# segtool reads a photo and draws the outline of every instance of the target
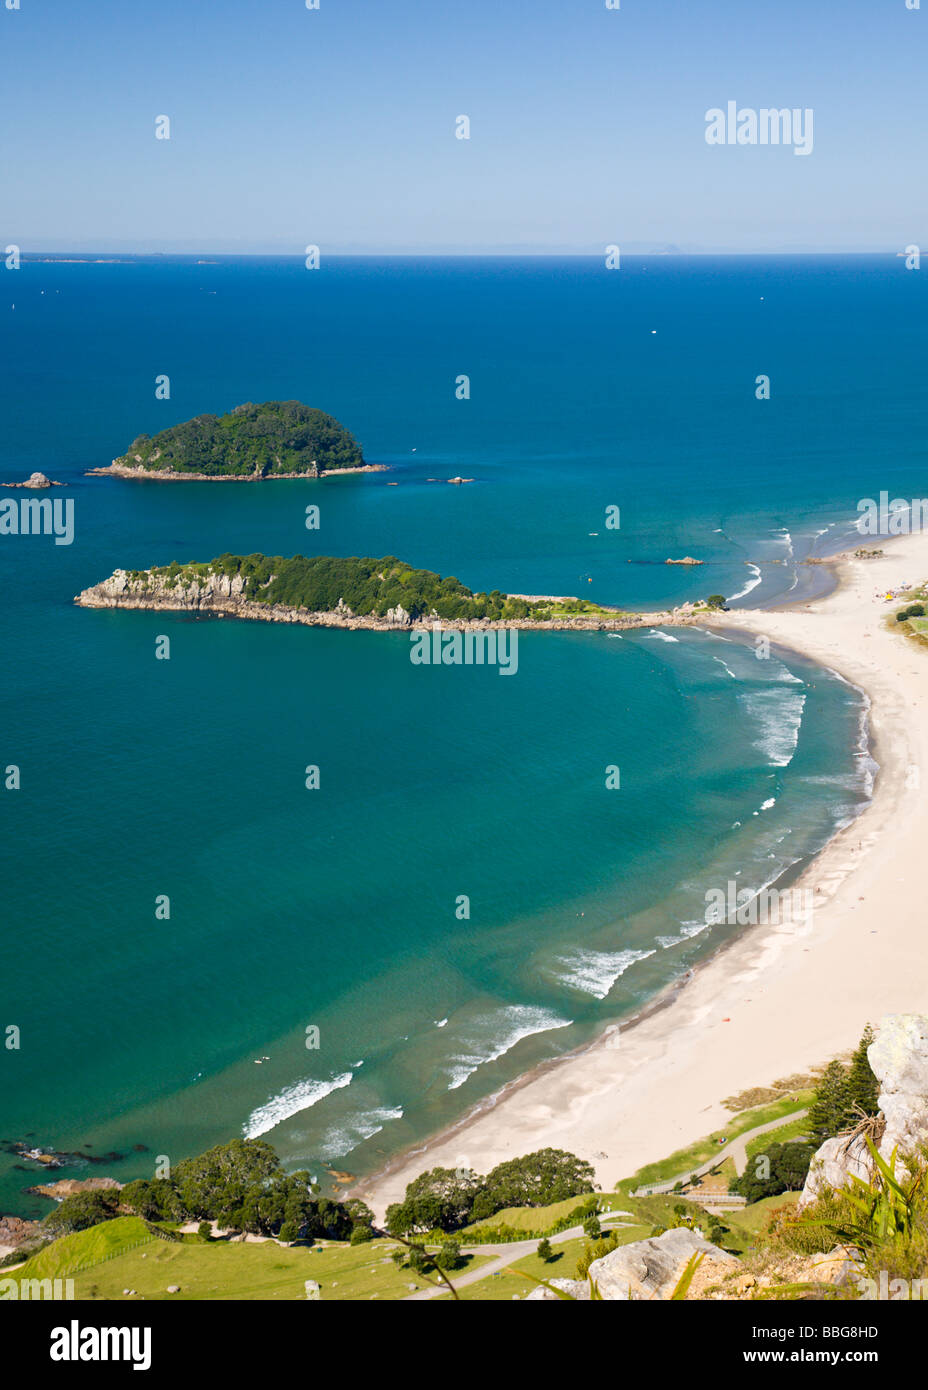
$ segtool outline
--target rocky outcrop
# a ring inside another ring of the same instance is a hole
[[[41,472],[33,472],[28,479],[22,482],[9,482],[0,484],[0,486],[7,488],[19,488],[37,490],[53,487],[67,486],[61,482],[50,480]]]
[[[883,1020],[875,1039],[867,1051],[870,1064],[880,1083],[879,1105],[886,1122],[880,1146],[881,1153],[888,1158],[895,1147],[902,1153],[909,1153],[928,1143],[928,1016],[911,1014],[893,1016]]]
[[[669,558],[665,560],[665,564],[670,565],[677,565],[696,566],[704,564],[705,562],[690,556],[686,556],[681,559],[675,559]]]
[[[814,1202],[823,1191],[839,1189],[849,1185],[854,1177],[869,1183],[872,1173],[872,1159],[864,1137],[860,1134],[852,1139],[844,1134],[827,1139],[819,1148],[813,1157],[798,1205],[800,1210]]]
[[[880,1084],[879,1100],[881,1120],[874,1133],[874,1141],[882,1157],[889,1160],[896,1150],[900,1160],[928,1144],[928,1015],[891,1015],[882,1020],[867,1053],[871,1067]],[[874,1164],[864,1134],[836,1136],[825,1141],[814,1155],[799,1203],[800,1210],[809,1205],[827,1188],[837,1190],[850,1185],[854,1176],[868,1182],[874,1177]]]
[[[0,1256],[12,1252],[21,1246],[27,1244],[38,1236],[40,1229],[39,1223],[14,1216],[2,1216],[0,1220]]]
[[[571,1299],[575,1301],[591,1301],[591,1292],[589,1282],[584,1280],[561,1278],[553,1278],[545,1281],[550,1288],[543,1285],[537,1287],[528,1294],[525,1301],[564,1301],[552,1290],[559,1289]]]
[[[693,1254],[701,1254],[718,1266],[736,1269],[738,1260],[685,1226],[669,1230],[658,1236],[619,1247],[590,1264],[589,1276],[604,1300],[616,1301],[664,1300],[670,1297]]]
[[[185,572],[172,577],[162,572],[116,570],[111,577],[86,589],[73,597],[77,605],[92,608],[127,608],[221,614],[244,619],[363,630],[386,631],[428,627],[439,622],[443,631],[505,629],[611,631],[650,627],[667,620],[668,613],[621,613],[616,609],[616,617],[582,616],[545,619],[465,620],[440,619],[436,613],[414,619],[400,604],[387,610],[385,616],[355,615],[342,599],[333,610],[317,611],[249,600],[244,596],[245,580],[239,575]],[[687,625],[698,620],[681,610],[674,614],[674,625]]]
[[[111,465],[85,470],[86,476],[112,476],[129,479],[164,481],[229,482],[260,482],[278,479],[304,479],[337,476],[342,474],[387,471],[390,465],[376,464],[366,464],[352,467],[327,470],[314,463],[309,470],[297,472],[257,472],[246,474],[209,474],[142,467],[140,463],[135,466],[114,459]]]
[[[27,1193],[48,1197],[59,1201],[79,1193],[104,1190],[119,1190],[123,1185],[111,1177],[100,1177],[81,1180],[65,1179],[48,1184],[38,1184],[26,1189]]]

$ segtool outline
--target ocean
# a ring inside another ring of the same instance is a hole
[[[413,667],[407,637],[74,607],[73,595],[115,570],[246,552],[395,556],[471,585],[653,608],[721,592],[736,605],[795,601],[821,588],[822,571],[802,563],[848,544],[860,498],[924,492],[923,279],[894,257],[624,258],[619,272],[587,258],[329,259],[311,273],[296,259],[155,257],[104,265],[30,261],[0,276],[0,480],[19,481],[36,469],[67,484],[76,522],[73,545],[44,536],[0,536],[2,765],[21,768],[21,789],[2,790],[3,930],[0,939],[0,1031],[19,1029],[20,1046],[0,1053],[0,1138],[84,1155],[54,1175],[135,1177],[237,1135],[265,1136],[287,1161],[330,1183],[333,1171],[366,1174],[533,1067],[593,1039],[719,947],[736,928],[705,924],[705,892],[731,881],[758,888],[800,868],[866,801],[872,781],[861,692],[788,651],[758,661],[752,640],[696,632],[520,633],[518,674],[502,679],[493,667]],[[389,472],[258,484],[143,483],[88,476],[144,432],[251,400],[292,398],[335,414]],[[49,1204],[27,1194],[40,1166],[0,1151],[0,1211],[39,1215]],[[304,526],[309,502],[321,506],[320,530]],[[321,788],[306,790],[307,765],[320,766]],[[170,661],[154,659],[161,635],[171,637]],[[770,400],[755,398],[758,375],[770,376]],[[170,377],[170,400],[154,395],[160,375]]]

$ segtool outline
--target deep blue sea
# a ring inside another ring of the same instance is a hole
[[[705,892],[730,880],[757,887],[802,864],[867,798],[871,766],[861,750],[863,700],[851,686],[787,652],[759,662],[752,646],[705,633],[521,634],[516,676],[487,667],[413,667],[404,637],[75,608],[72,595],[114,570],[238,552],[394,555],[483,589],[584,596],[631,607],[658,607],[716,592],[753,605],[807,594],[821,572],[800,562],[843,545],[861,498],[925,493],[924,278],[895,257],[626,258],[617,272],[588,259],[330,259],[312,273],[298,260],[157,258],[118,264],[38,263],[0,273],[0,481],[39,471],[67,483],[76,518],[70,547],[43,536],[0,536],[0,765],[21,767],[21,789],[0,791],[3,857],[0,1029],[20,1028],[21,1047],[0,1049],[0,1137],[89,1155],[55,1176],[137,1176],[237,1134],[266,1135],[290,1165],[368,1172],[538,1063],[591,1039],[720,945],[731,928],[705,926]],[[164,484],[85,476],[145,432],[246,401],[292,398],[335,414],[388,473],[258,484]],[[48,1205],[23,1193],[39,1169],[0,1152],[0,1210],[39,1213]],[[305,530],[307,503],[321,506],[321,529]],[[320,790],[305,789],[306,765],[320,765]],[[154,659],[160,634],[171,636],[171,660]],[[757,375],[770,376],[771,399],[755,399]],[[621,789],[606,789],[606,766],[621,768]],[[158,375],[170,376],[170,400],[155,397]],[[155,917],[158,896],[170,897],[170,920]],[[620,529],[605,527],[607,507],[621,508]],[[705,565],[666,566],[686,554]]]

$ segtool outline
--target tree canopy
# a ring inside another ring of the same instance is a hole
[[[214,476],[266,477],[281,474],[334,471],[363,466],[362,449],[346,428],[328,414],[297,401],[270,401],[258,404],[248,402],[221,416],[206,413],[151,435],[142,434],[133,441],[125,455],[114,461],[118,466]]]
[[[241,557],[226,553],[206,563],[173,564],[130,573],[133,581],[150,577],[165,581],[169,588],[214,574],[245,579],[244,597],[253,602],[303,608],[313,612],[332,612],[341,604],[356,616],[385,616],[390,609],[402,608],[413,620],[434,614],[447,620],[544,618],[550,615],[551,604],[529,602],[496,591],[475,594],[456,578],[413,567],[393,556],[374,558],[315,556],[269,557],[259,553]]]

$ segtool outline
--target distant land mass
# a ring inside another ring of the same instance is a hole
[[[384,558],[279,556],[224,554],[207,563],[175,563],[146,570],[117,570],[110,578],[75,595],[75,602],[83,607],[160,609],[225,614],[236,617],[322,626],[383,630],[402,629],[434,621],[461,628],[471,626],[534,626],[593,629],[637,627],[661,618],[658,614],[630,613],[574,597],[514,595],[495,590],[475,593],[455,578],[416,568],[390,555]],[[678,620],[690,617],[680,612]]]
[[[250,481],[277,478],[317,477],[336,472],[374,471],[381,466],[365,464],[360,446],[348,430],[329,414],[296,401],[270,401],[258,404],[245,402],[223,416],[204,414],[151,435],[139,435],[124,454],[105,467],[87,470],[91,473],[140,478]]]

